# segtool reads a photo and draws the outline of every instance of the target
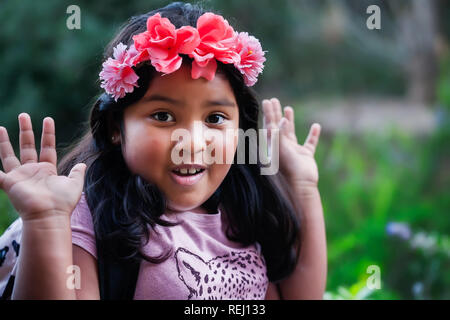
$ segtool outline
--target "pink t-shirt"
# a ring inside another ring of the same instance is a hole
[[[182,224],[172,227],[156,226],[159,236],[151,230],[149,243],[144,247],[144,253],[150,256],[157,256],[169,248],[173,250],[172,255],[165,261],[159,264],[152,264],[146,261],[141,262],[134,299],[159,300],[157,299],[172,300],[203,299],[225,300],[230,299],[264,299],[267,291],[268,281],[265,262],[258,244],[244,247],[238,243],[228,240],[225,234],[226,224],[225,214],[220,210],[215,214],[201,214],[192,212],[172,213],[167,212],[162,216],[165,220],[174,221],[183,221]],[[84,249],[96,258],[97,255],[92,217],[83,194],[71,217],[72,229],[72,243]]]

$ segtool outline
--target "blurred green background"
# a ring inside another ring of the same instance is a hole
[[[450,57],[449,46],[450,24],[450,1],[426,0],[367,1],[363,0],[294,0],[290,1],[250,0],[212,1],[200,2],[206,7],[224,15],[236,31],[247,31],[260,39],[267,58],[264,72],[255,88],[260,98],[279,97],[283,105],[291,105],[295,108],[297,136],[302,144],[312,122],[319,122],[322,126],[322,133],[316,155],[320,173],[319,187],[322,195],[327,231],[328,255],[328,276],[325,299],[450,299]],[[98,79],[104,47],[119,28],[129,17],[164,6],[171,1],[125,1],[3,0],[0,6],[0,63],[0,125],[6,127],[18,155],[18,114],[25,111],[31,115],[38,147],[43,117],[50,116],[56,120],[58,152],[79,136],[93,100],[100,92]],[[0,234],[17,217],[5,194],[0,190]],[[81,29],[69,30],[66,25],[68,6],[74,4],[81,8]],[[370,30],[365,24],[370,15],[366,11],[370,4],[380,7],[381,29]],[[378,266],[381,286],[374,288],[368,285],[373,274],[369,266]]]

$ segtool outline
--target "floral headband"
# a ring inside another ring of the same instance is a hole
[[[179,54],[185,54],[193,59],[191,73],[193,80],[203,77],[210,81],[214,78],[217,67],[217,60],[226,64],[232,64],[242,73],[247,87],[255,84],[258,76],[262,71],[266,60],[259,40],[245,32],[237,33],[222,16],[208,12],[201,15],[197,21],[197,29],[190,26],[184,26],[178,29],[170,22],[168,18],[164,18],[158,13],[148,18],[147,23],[147,31],[133,36],[134,43],[128,47],[120,42],[113,50],[113,58],[109,58],[102,64],[103,68],[99,75],[102,81],[101,87],[117,101],[128,93],[132,92],[137,85],[138,77],[133,68],[142,62],[149,61],[156,70],[165,74],[169,74],[179,69],[182,63],[182,59]]]

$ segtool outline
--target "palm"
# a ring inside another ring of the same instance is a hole
[[[312,126],[304,145],[299,144],[295,132],[294,116],[292,107],[285,107],[285,118],[282,117],[281,106],[278,99],[274,99],[268,100],[264,100],[263,103],[265,119],[265,124],[269,131],[275,129],[279,129],[280,121],[284,122],[283,127],[279,132],[280,136],[279,155],[280,171],[291,180],[308,184],[317,185],[319,177],[317,165],[314,156],[320,133],[320,125],[315,124]]]
[[[304,180],[305,182],[316,183],[318,182],[318,169],[312,152],[307,148],[297,143],[296,139],[294,141],[282,132],[280,136],[280,168],[285,174],[295,178]],[[297,159],[293,162],[289,159]]]
[[[21,164],[15,156],[5,130],[0,129],[0,156],[6,173],[0,172],[0,188],[6,192],[12,204],[19,213],[23,219],[31,219],[48,212],[70,213],[76,205],[81,195],[83,178],[81,165],[68,176],[57,176],[54,126],[51,120],[44,121],[44,127],[42,137],[40,162],[37,162],[37,154],[34,148],[34,136],[31,127],[31,122],[27,116],[21,116],[19,120],[21,129],[20,136]]]

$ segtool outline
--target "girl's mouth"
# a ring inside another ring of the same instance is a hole
[[[170,174],[172,178],[177,184],[184,185],[192,185],[199,181],[203,176],[205,173],[206,169],[204,168],[195,168],[189,167],[191,168],[177,168],[171,171]]]

